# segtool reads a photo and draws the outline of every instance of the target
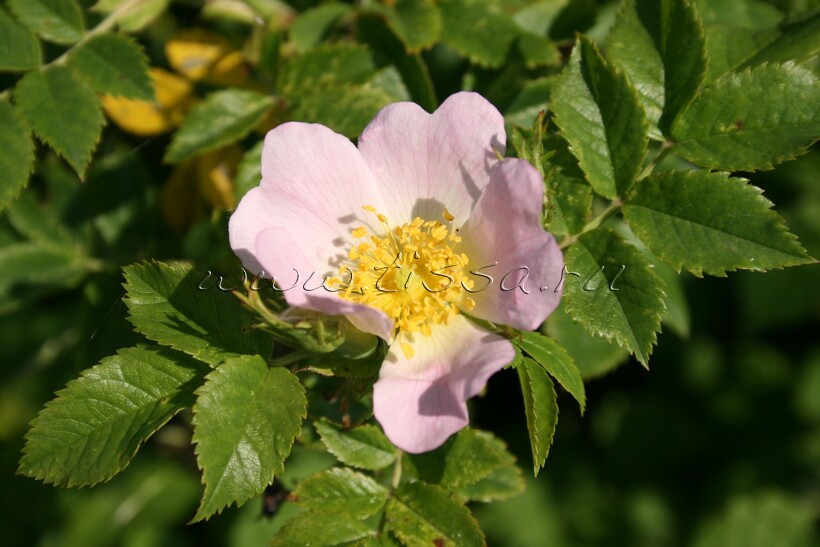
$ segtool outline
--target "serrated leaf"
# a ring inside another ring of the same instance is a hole
[[[754,66],[764,63],[773,63],[809,59],[820,53],[820,11],[815,10],[789,21],[780,27],[780,33],[773,39],[767,41],[766,47],[762,48],[751,58],[744,63],[740,68]],[[768,36],[769,32],[761,31],[764,36]]]
[[[407,546],[433,545],[450,547],[461,546],[480,546],[486,544],[483,535],[476,521],[467,508],[446,491],[436,486],[417,482],[404,484],[397,489],[387,504],[385,516],[385,528],[391,531]]]
[[[382,508],[386,502],[388,493],[386,489],[371,478],[348,468],[335,468],[312,475],[301,482],[289,498],[305,508],[333,513],[343,513],[359,519],[363,519],[374,514]]]
[[[22,22],[45,40],[59,44],[73,44],[81,39],[85,30],[81,10],[78,4],[73,0],[9,0],[9,7]]]
[[[254,91],[234,89],[213,92],[190,111],[175,134],[164,159],[172,163],[176,163],[201,153],[219,148],[243,138],[260,122],[273,103],[272,98]]]
[[[565,256],[567,271],[579,275],[571,277],[569,272],[564,282],[564,301],[567,312],[591,333],[613,339],[635,356],[646,367],[661,324],[661,318],[665,310],[663,282],[651,269],[651,265],[643,254],[609,229],[599,228],[584,235],[570,247]]]
[[[565,311],[563,304],[548,317],[546,325],[546,332],[560,343],[573,358],[584,380],[588,380],[599,377],[611,371],[627,359],[628,353],[616,343],[599,336],[592,335],[585,328],[573,321]]]
[[[386,17],[388,25],[404,45],[407,51],[412,53],[432,46],[438,41],[442,30],[442,15],[434,0],[398,0],[394,3],[390,3],[384,6],[380,6],[378,11]]]
[[[585,408],[586,396],[582,377],[571,356],[554,340],[536,332],[521,332],[514,342],[535,361],[539,364],[575,398],[579,405],[582,415]]]
[[[303,93],[322,87],[343,83],[362,84],[375,73],[376,68],[370,50],[365,46],[358,44],[324,44],[300,55],[290,58],[283,64],[277,85],[282,95],[293,101],[298,100]]]
[[[499,67],[504,61],[508,51],[520,31],[510,15],[501,9],[499,5],[491,0],[440,0],[439,5],[442,16],[442,40],[476,64],[494,68]]]
[[[354,11],[350,5],[338,2],[323,4],[304,11],[296,18],[290,29],[290,38],[297,51],[306,51],[322,42],[329,30],[339,19]]]
[[[374,537],[376,532],[362,522],[346,514],[316,511],[303,511],[288,520],[270,542],[270,547],[317,546],[358,545],[357,541]]]
[[[348,430],[341,430],[327,421],[317,421],[314,425],[327,449],[343,463],[358,468],[370,470],[377,470],[386,467],[396,460],[396,449],[379,428],[375,426],[367,424]]]
[[[588,38],[581,36],[561,77],[553,86],[551,107],[556,117],[556,123],[592,187],[598,194],[610,198],[626,194],[640,170],[647,151],[647,126],[643,110],[636,94],[622,74],[616,71],[603,59],[595,46]]]
[[[193,521],[204,520],[235,502],[238,506],[261,493],[283,469],[284,461],[290,452],[294,440],[300,432],[307,405],[304,390],[297,377],[284,368],[268,368],[264,360],[258,356],[241,356],[227,361],[208,375],[205,383],[196,393],[197,399],[194,405],[194,441],[198,465],[202,469],[205,492]]]
[[[625,219],[634,232],[652,252],[679,271],[683,268],[699,277],[705,274],[723,276],[729,271],[744,269],[761,271],[812,262],[794,236],[788,232],[782,218],[770,208],[774,205],[763,197],[761,190],[749,184],[742,178],[729,178],[727,173],[710,173],[703,171],[670,171],[653,175],[642,181],[623,209]]]
[[[519,495],[525,491],[526,486],[521,469],[516,465],[504,465],[493,470],[488,476],[474,484],[461,488],[458,492],[471,501],[477,501],[485,503],[493,501],[504,500]]]
[[[521,386],[533,460],[533,468],[535,476],[544,465],[552,444],[558,418],[557,395],[552,381],[544,368],[530,358],[524,357],[516,368]]]
[[[70,382],[36,417],[27,436],[18,472],[60,486],[83,486],[105,481],[126,467],[144,441],[179,411],[193,403],[193,391],[203,381],[206,367],[182,355],[163,348],[138,347],[121,350],[114,356],[103,359],[101,363],[83,372],[79,378]]]
[[[0,181],[0,211],[2,211],[27,183],[34,164],[34,147],[31,137],[29,128],[22,116],[8,102],[0,101],[0,171],[3,175]]]
[[[477,482],[487,477],[496,468],[514,462],[514,458],[507,450],[505,443],[486,432],[465,428],[439,448],[430,452],[414,455],[409,454],[405,456],[404,462],[418,479],[428,483],[440,485],[449,489],[457,489]]]
[[[126,36],[119,34],[100,34],[83,43],[72,50],[68,58],[67,66],[94,91],[104,94],[148,101],[154,101],[154,89],[149,73],[148,58],[138,44]]]
[[[709,57],[708,75],[704,83],[709,83],[729,72],[737,69],[778,36],[778,32],[773,29],[765,31],[757,31],[732,25],[710,25],[705,28],[706,45]]]
[[[317,88],[304,92],[290,111],[290,117],[295,120],[312,123],[320,123],[347,137],[356,138],[382,108],[396,100],[383,90],[368,84],[363,86],[348,84]]]
[[[679,117],[672,129],[676,153],[701,166],[730,171],[768,169],[805,151],[820,136],[820,80],[811,70],[791,63],[780,65],[764,65],[738,73],[730,73],[719,79],[703,91]]]
[[[549,148],[553,152],[545,161],[545,182],[547,190],[549,212],[545,226],[547,230],[556,235],[568,235],[580,233],[588,221],[590,216],[592,204],[592,189],[586,180],[575,159],[570,152],[565,141],[556,136],[550,143]]]
[[[68,161],[82,179],[100,135],[104,120],[100,104],[93,92],[80,83],[67,68],[57,66],[53,66],[43,71],[31,71],[19,81],[14,91],[14,97],[16,104],[27,120],[34,133]]]
[[[267,359],[272,349],[271,338],[266,333],[252,328],[256,318],[245,310],[233,295],[213,288],[202,290],[198,289],[201,276],[190,265],[181,263],[167,264],[155,262],[145,262],[124,268],[126,296],[124,300],[129,312],[129,319],[137,331],[154,341],[177,349],[216,367],[227,359],[242,354],[259,354]]]
[[[41,66],[41,51],[39,41],[33,33],[21,25],[6,13],[5,9],[0,5],[0,71],[23,71]]]
[[[694,97],[706,73],[707,65],[704,35],[701,22],[692,3],[687,0],[628,0],[620,10],[608,39],[608,53],[614,64],[625,72],[640,95],[650,121],[658,126],[665,135],[679,113]]]
[[[542,66],[557,66],[561,64],[562,57],[560,52],[554,42],[545,37],[523,31],[516,44],[518,50],[523,58],[524,63],[527,67],[532,69]]]

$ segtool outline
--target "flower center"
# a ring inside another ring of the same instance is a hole
[[[374,215],[379,220],[380,230],[362,226],[353,230],[353,236],[363,241],[349,249],[348,256],[353,266],[342,266],[339,271],[340,276],[329,281],[340,288],[338,295],[343,299],[368,305],[384,311],[394,322],[400,333],[420,333],[430,337],[432,326],[446,324],[462,310],[471,311],[476,303],[468,295],[474,284],[466,275],[469,261],[466,254],[457,252],[452,248],[461,242],[461,237],[451,230],[453,217],[446,209],[443,217],[446,223],[416,217],[411,222],[392,228],[388,225],[386,217],[371,206],[364,206],[364,210]],[[400,341],[402,349],[408,358],[413,355],[412,347],[405,342]]]

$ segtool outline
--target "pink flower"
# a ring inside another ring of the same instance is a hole
[[[511,341],[477,326],[463,314],[529,331],[538,327],[558,304],[563,258],[554,238],[540,227],[544,191],[542,177],[529,163],[518,159],[497,160],[505,147],[504,118],[479,94],[463,92],[451,96],[431,115],[412,103],[395,103],[384,108],[362,133],[357,148],[349,140],[318,124],[286,123],[267,133],[262,158],[262,182],[242,199],[230,222],[230,246],[253,273],[266,272],[288,288],[299,271],[300,283],[283,294],[291,306],[347,317],[357,327],[391,343],[373,392],[375,416],[392,442],[404,450],[415,453],[433,450],[468,423],[466,400],[480,392],[490,376],[515,358]],[[327,289],[309,290],[319,286],[324,275],[329,277]]]

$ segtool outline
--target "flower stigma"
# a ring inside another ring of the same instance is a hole
[[[411,222],[395,227],[390,226],[386,217],[371,206],[363,206],[364,210],[373,215],[378,221],[378,230],[366,225],[352,229],[352,236],[363,241],[349,248],[348,257],[353,264],[343,266],[338,270],[342,277],[327,280],[334,285],[342,287],[338,293],[341,298],[380,309],[393,320],[398,331],[397,339],[406,358],[412,358],[414,351],[407,335],[415,333],[430,336],[434,325],[447,325],[461,310],[471,311],[475,304],[468,291],[473,288],[473,281],[466,277],[468,260],[466,253],[456,251],[462,239],[453,229],[454,216],[445,209],[443,216],[445,223],[416,217]]]

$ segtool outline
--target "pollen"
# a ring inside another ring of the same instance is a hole
[[[434,325],[445,325],[462,311],[468,312],[476,306],[467,289],[472,288],[472,281],[467,278],[469,257],[459,250],[462,238],[451,229],[453,217],[447,210],[443,215],[444,222],[417,217],[407,223],[394,227],[388,226],[387,218],[371,206],[363,206],[364,210],[373,215],[378,222],[369,222],[352,230],[353,237],[363,241],[348,248],[347,255],[350,263],[340,267],[339,276],[327,280],[338,289],[338,295],[343,299],[372,306],[385,312],[395,323],[398,333],[418,333],[430,337]],[[407,358],[413,357],[414,350],[410,344],[402,341],[401,348]]]

